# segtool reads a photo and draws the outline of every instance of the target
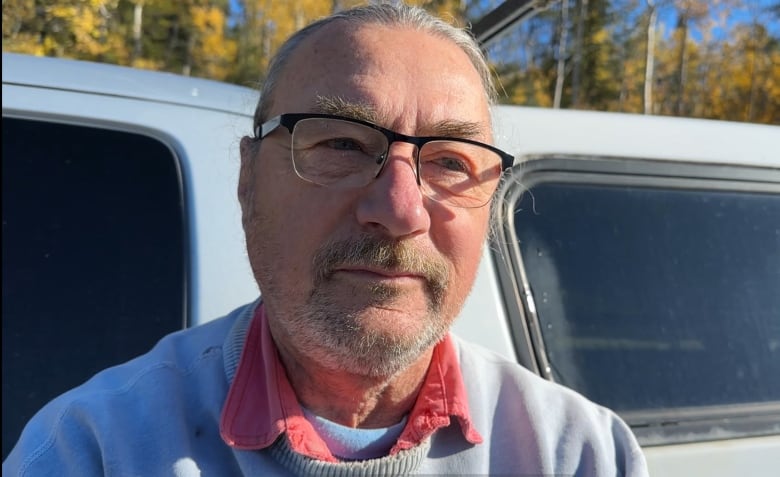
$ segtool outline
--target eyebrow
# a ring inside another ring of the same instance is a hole
[[[369,104],[360,102],[348,101],[340,97],[335,97],[318,95],[316,101],[316,106],[313,112],[325,114],[331,114],[360,120],[377,124],[379,116],[375,108]]]
[[[484,128],[480,123],[468,121],[450,120],[444,120],[434,124],[432,127],[424,129],[427,135],[450,137],[473,139],[481,138],[486,136]]]
[[[330,114],[352,118],[376,124],[380,123],[380,115],[373,106],[367,103],[350,101],[343,98],[319,95],[316,100],[316,105],[313,112],[325,114]],[[436,136],[473,139],[477,139],[489,136],[482,124],[476,122],[447,119],[423,128],[421,136]]]

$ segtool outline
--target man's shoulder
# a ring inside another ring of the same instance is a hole
[[[522,381],[542,379],[515,361],[511,360],[504,356],[480,345],[471,342],[454,334],[450,335],[455,346],[462,370],[469,371],[474,368],[479,368],[481,372],[487,373],[491,378],[505,378]]]
[[[108,394],[121,394],[134,387],[142,387],[145,380],[155,381],[161,373],[180,376],[190,376],[199,372],[205,362],[211,361],[218,362],[221,370],[223,359],[223,348],[232,346],[231,337],[235,332],[237,322],[253,309],[253,304],[248,304],[234,310],[226,315],[197,326],[174,332],[162,337],[149,351],[126,362],[101,370],[84,383],[56,398],[53,402],[59,401],[69,403],[85,399],[89,400],[89,396]]]
[[[171,333],[165,336],[147,353],[138,358],[153,357],[160,359],[167,357],[173,362],[185,366],[205,354],[214,352],[217,348],[221,349],[225,346],[232,347],[235,341],[242,346],[245,335],[245,328],[258,302],[243,305],[220,317],[196,326]]]
[[[132,386],[147,375],[164,372],[187,376],[197,372],[204,361],[222,361],[224,347],[232,348],[231,334],[235,334],[236,323],[243,317],[251,313],[254,304],[247,304],[232,311],[228,314],[200,325],[171,333],[160,339],[154,347],[147,352],[131,360],[100,372],[74,391],[82,389],[89,392],[116,392],[118,388]]]
[[[478,430],[487,434],[494,445],[506,449],[508,454],[521,455],[526,462],[533,462],[539,456],[551,456],[549,460],[557,465],[553,473],[571,473],[587,458],[589,467],[612,469],[604,474],[633,475],[646,475],[644,457],[630,429],[617,414],[569,388],[542,378],[519,364],[487,349],[460,339],[455,339],[463,377],[469,394],[469,405]],[[535,435],[538,441],[529,446],[528,435]]]
[[[614,412],[592,401],[578,392],[560,384],[545,379],[529,370],[520,364],[481,346],[456,337],[455,340],[464,380],[471,394],[479,394],[481,399],[495,400],[496,408],[513,407],[531,415],[554,415],[567,422],[586,421],[599,421],[606,424],[619,419]]]
[[[229,385],[226,369],[224,348],[233,348],[231,338],[242,321],[246,321],[255,307],[250,303],[226,315],[201,325],[166,335],[150,351],[127,362],[101,371],[84,383],[55,398],[40,410],[27,424],[18,443],[3,466],[25,468],[35,462],[36,467],[50,461],[55,462],[57,453],[65,448],[75,452],[92,452],[91,443],[97,443],[103,448],[113,448],[117,438],[136,439],[140,436],[155,437],[155,433],[164,432],[176,418],[185,424],[193,418],[192,412],[218,415]],[[150,422],[159,423],[158,427],[149,427]]]

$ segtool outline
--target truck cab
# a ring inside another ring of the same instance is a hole
[[[495,144],[516,156],[491,205],[495,219],[473,290],[453,331],[617,411],[631,427],[646,454],[652,475],[689,476],[773,475],[780,461],[780,294],[780,127],[638,115],[499,106],[494,110]],[[104,368],[143,353],[167,332],[206,323],[259,296],[246,257],[236,191],[240,137],[250,134],[257,90],[205,80],[101,64],[3,53],[3,457],[8,454],[26,421],[47,401]]]

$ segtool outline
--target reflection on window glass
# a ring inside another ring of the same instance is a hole
[[[3,457],[7,455],[25,423],[48,400],[83,381],[102,368],[121,363],[149,349],[164,334],[183,327],[185,281],[182,195],[176,161],[169,149],[157,140],[135,134],[84,127],[6,118],[2,122],[2,238],[2,305]]]
[[[516,204],[516,233],[535,300],[546,351],[555,379],[618,411],[745,403],[780,400],[780,196],[768,194],[545,183],[532,187],[533,203],[528,193]]]

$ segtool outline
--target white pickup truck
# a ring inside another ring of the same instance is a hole
[[[543,376],[573,388],[620,413],[636,432],[654,476],[776,476],[780,467],[780,127],[670,118],[501,106],[494,111],[498,145],[517,157],[498,194],[496,230],[486,245],[479,276],[454,332],[508,356]],[[239,137],[249,133],[257,91],[211,81],[91,63],[2,54],[3,261],[3,458],[10,451],[25,421],[48,400],[105,367],[142,353],[166,332],[211,320],[256,297],[257,291],[246,260],[236,190]]]

